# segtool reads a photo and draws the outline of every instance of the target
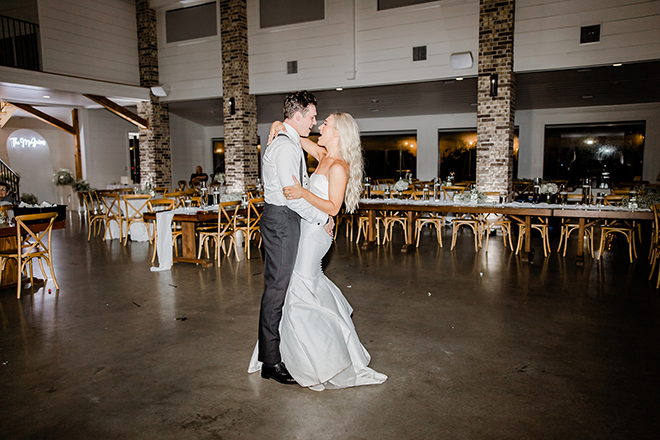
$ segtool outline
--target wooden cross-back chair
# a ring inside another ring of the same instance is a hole
[[[234,237],[237,232],[242,232],[244,235],[244,245],[247,259],[250,259],[250,244],[255,235],[259,234],[259,247],[261,246],[260,223],[262,212],[258,206],[264,204],[264,197],[259,198],[255,198],[248,201],[247,212],[245,216],[238,215],[242,205],[236,207],[233,219],[233,231]],[[238,259],[237,245],[235,237],[234,239],[234,248]]]
[[[82,194],[88,221],[88,242],[93,234],[95,237],[99,235],[104,221],[104,215],[103,210],[93,192],[82,192]]]
[[[48,279],[42,260],[45,260],[49,267],[56,289],[59,289],[53,266],[51,247],[51,235],[53,226],[57,213],[52,212],[47,213],[24,215],[15,217],[17,233],[16,248],[8,249],[0,252],[0,281],[6,262],[11,259],[16,260],[18,272],[17,285],[17,299],[20,299],[22,284],[22,275],[29,265],[30,282],[34,286],[33,267],[33,260],[37,258],[44,280]],[[34,230],[30,227],[31,223],[46,222],[49,224],[40,231]]]
[[[201,257],[202,249],[204,249],[206,254],[206,258],[210,258],[209,247],[209,241],[213,241],[214,245],[214,251],[217,267],[221,266],[221,256],[220,251],[224,252],[226,255],[230,255],[232,248],[235,248],[233,230],[235,209],[230,209],[240,206],[240,201],[221,202],[218,207],[218,215],[217,224],[215,230],[211,229],[207,230],[199,230],[198,260]],[[229,248],[225,248],[225,239],[230,238]]]
[[[125,195],[121,197],[124,203],[124,220],[126,223],[126,235],[124,238],[124,245],[127,244],[128,237],[132,223],[133,224],[143,223],[147,228],[147,233],[149,236],[149,241],[151,241],[151,234],[149,234],[149,224],[143,219],[143,212],[149,209],[149,202],[151,199],[151,195],[145,194],[138,195]]]
[[[650,258],[649,258],[651,269],[649,277],[649,280],[651,280],[654,274],[656,265],[660,260],[660,204],[655,204],[650,207],[654,215],[653,234],[652,236],[653,238],[651,245]],[[658,274],[656,285],[656,289],[660,288],[660,268]]]
[[[610,249],[612,240],[616,234],[624,237],[628,243],[629,257],[631,264],[637,256],[635,241],[635,234],[637,229],[637,225],[634,221],[630,222],[623,220],[611,220],[605,221],[601,228],[601,234],[597,259],[600,259],[604,251]],[[620,206],[623,201],[623,195],[609,195],[604,198],[605,205]]]
[[[110,225],[113,221],[118,225],[120,241],[123,241],[123,219],[121,214],[120,201],[119,195],[114,192],[104,192],[99,195],[103,204],[104,216],[104,220],[106,231],[105,233],[110,235],[110,239],[113,239]]]

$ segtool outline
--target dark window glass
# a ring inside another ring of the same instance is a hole
[[[139,136],[136,134],[129,134],[129,149],[131,172],[131,178],[133,182],[138,184],[141,183],[140,157],[139,150]]]
[[[213,36],[217,36],[217,22],[216,3],[212,2],[196,6],[186,8],[171,10],[166,12],[166,38],[168,43],[176,42]]]
[[[544,171],[543,178],[549,180],[569,180],[569,184],[576,183],[583,178],[590,178],[600,182],[603,178],[612,182],[626,182],[642,178],[645,129],[645,121],[637,122],[603,124],[546,126],[545,131],[544,156]]]
[[[476,129],[466,129],[462,130],[444,130],[439,132],[439,154],[438,175],[445,181],[450,173],[455,172],[455,182],[466,181],[476,181],[476,157],[477,135]],[[514,180],[517,176],[519,142],[518,135],[518,130],[517,127],[514,131],[513,160],[513,174]]]
[[[260,0],[260,28],[266,28],[315,21],[324,19],[324,0]]]
[[[378,10],[384,10],[413,5],[433,2],[438,0],[378,0]]]
[[[213,163],[214,167],[213,171],[213,175],[221,173],[225,173],[225,158],[224,139],[212,139],[213,157]]]
[[[415,132],[395,133],[361,134],[361,141],[365,157],[365,175],[373,179],[399,179],[410,173],[416,178],[417,144]]]

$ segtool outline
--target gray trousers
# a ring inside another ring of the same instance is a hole
[[[260,230],[263,241],[264,251],[264,278],[265,288],[262,298],[259,325],[259,361],[268,364],[274,364],[281,361],[279,327],[282,315],[282,310],[286,294],[295,263],[300,235],[300,223],[301,219],[298,214],[286,207],[266,204],[260,223]]]

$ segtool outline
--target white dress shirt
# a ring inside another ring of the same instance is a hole
[[[294,185],[293,176],[299,177],[303,158],[303,152],[300,141],[300,136],[293,127],[285,123],[286,135],[277,136],[271,144],[267,146],[262,163],[265,202],[273,205],[286,206],[301,216],[305,220],[316,225],[324,225],[328,220],[329,216],[313,206],[303,198],[292,200],[287,200],[283,193],[283,187]],[[306,187],[308,178],[305,164],[303,168],[303,180],[300,184]]]

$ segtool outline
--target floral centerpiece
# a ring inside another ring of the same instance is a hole
[[[540,194],[552,195],[557,194],[558,190],[558,188],[557,184],[553,183],[545,183],[540,185]]]
[[[406,191],[409,187],[409,182],[403,179],[401,179],[394,184],[392,189],[399,192]]]
[[[78,193],[82,192],[86,192],[90,191],[91,187],[89,183],[86,180],[82,179],[81,180],[77,180],[73,182],[71,186],[74,191]]]
[[[485,203],[487,198],[485,194],[475,189],[461,194],[454,195],[454,201],[458,203],[463,203],[476,204]]]
[[[153,182],[153,180],[151,176],[147,176],[149,177],[145,178],[141,185],[139,189],[137,189],[136,194],[151,195],[153,198],[156,194],[155,191],[155,186]]]
[[[221,185],[223,185],[225,182],[225,173],[217,173],[216,175],[215,173],[213,180]]]
[[[660,204],[660,190],[659,188],[643,185],[635,189],[638,191],[638,195],[636,198],[636,203],[638,208],[645,209],[650,209],[651,206],[655,204]],[[629,206],[631,201],[629,196],[622,197],[622,205]]]
[[[57,186],[69,186],[73,184],[75,180],[72,172],[67,169],[61,168],[54,173],[53,178],[53,183]]]

